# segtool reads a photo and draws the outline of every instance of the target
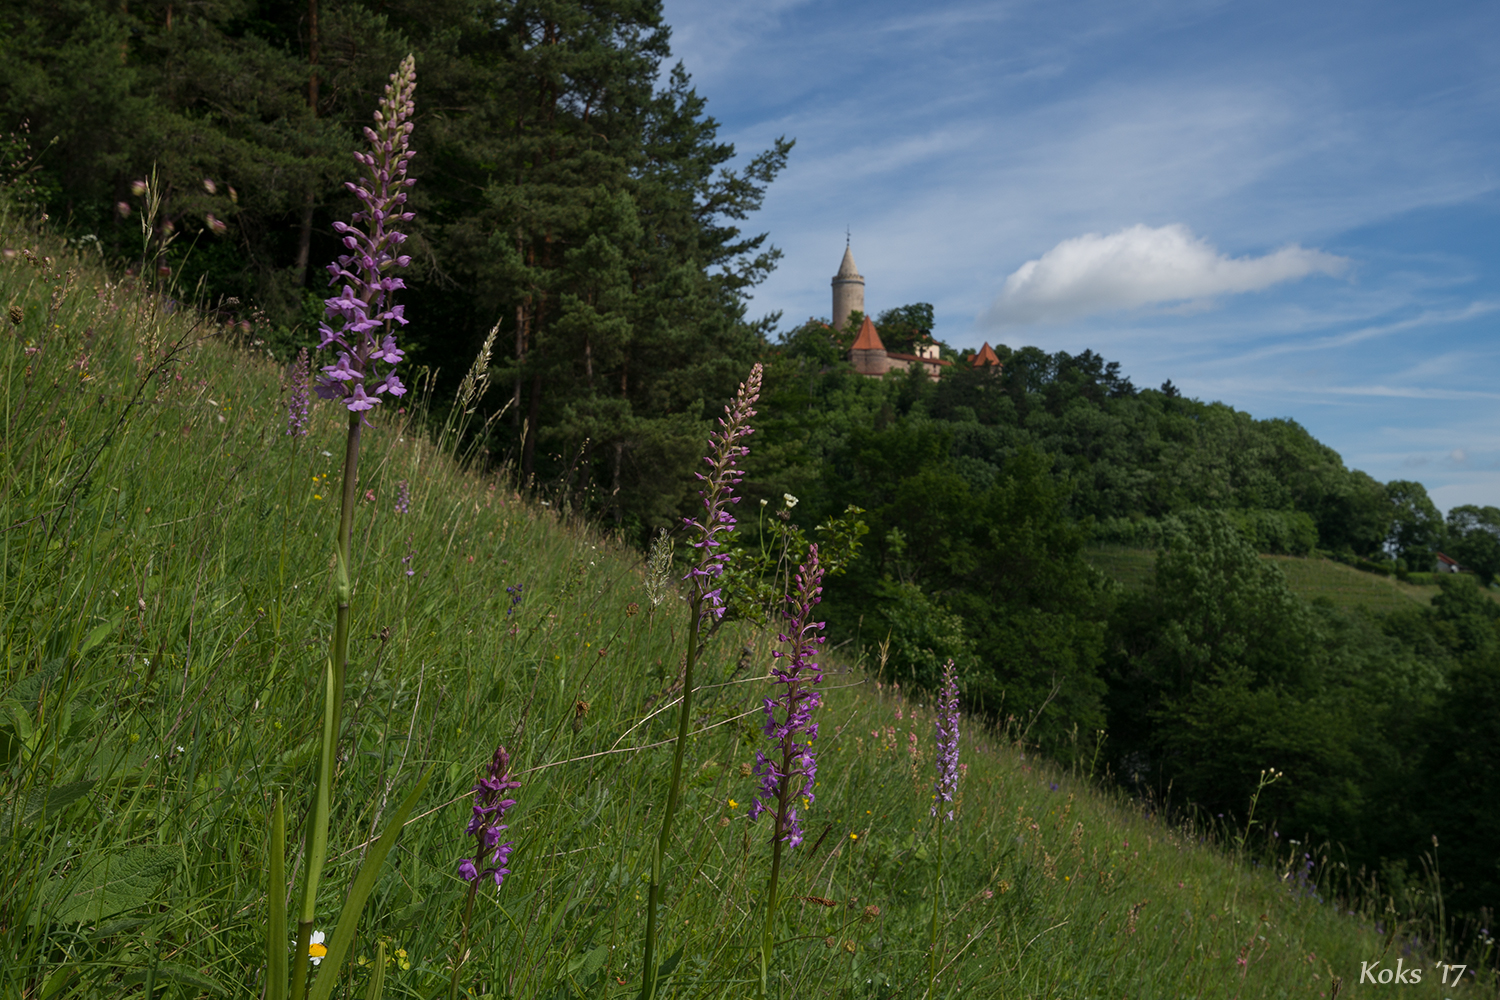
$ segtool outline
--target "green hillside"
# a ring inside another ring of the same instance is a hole
[[[277,793],[285,795],[294,843],[313,778],[321,699],[319,671],[331,626],[329,585],[342,414],[318,407],[307,439],[286,434],[286,387],[277,367],[212,323],[32,241],[0,263],[4,400],[3,670],[0,701],[0,881],[0,996],[256,996],[263,989],[268,888],[268,821]],[[435,774],[372,894],[345,980],[363,996],[381,946],[389,996],[444,996],[458,951],[468,791],[498,743],[510,749],[520,784],[508,822],[517,846],[504,887],[481,890],[460,992],[469,997],[631,997],[638,988],[645,876],[676,725],[672,708],[688,622],[681,599],[649,586],[639,556],[564,510],[531,503],[503,480],[467,471],[407,413],[384,407],[367,432],[356,527],[354,622],[344,730],[319,926],[328,930],[368,844],[426,767]],[[1321,847],[1222,829],[1208,839],[1027,754],[1015,728],[983,737],[966,723],[957,819],[948,827],[939,903],[940,997],[1282,997],[1323,995],[1342,977],[1344,997],[1440,997],[1437,944],[1414,941],[1412,925],[1378,924],[1381,900],[1347,893],[1349,877]],[[934,713],[853,665],[828,661],[817,798],[804,817],[810,841],[792,853],[771,984],[777,997],[923,996],[938,851],[930,816]],[[665,881],[666,996],[739,998],[753,993],[755,937],[769,854],[766,824],[745,821],[772,637],[730,625],[709,643],[687,759],[689,777]],[[1401,959],[1425,970],[1419,987],[1360,987],[1361,963]],[[1494,995],[1487,971],[1458,995]],[[286,880],[299,877],[293,846]]]
[[[1361,608],[1380,613],[1428,606],[1440,591],[1439,587],[1412,584],[1366,572],[1327,558],[1275,555],[1262,555],[1263,559],[1273,562],[1280,567],[1291,590],[1309,601],[1323,596],[1342,608]],[[1153,550],[1111,546],[1095,546],[1086,551],[1087,562],[1132,590],[1144,590],[1150,583],[1156,554]],[[1491,599],[1500,600],[1500,594],[1490,590]]]

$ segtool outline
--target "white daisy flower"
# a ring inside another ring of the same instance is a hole
[[[309,956],[313,966],[318,966],[327,954],[327,949],[324,945],[325,936],[323,931],[313,931],[309,946]]]

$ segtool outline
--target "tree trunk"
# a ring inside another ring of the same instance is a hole
[[[310,180],[303,207],[295,266],[295,283],[298,288],[305,287],[307,282],[311,235],[316,196],[316,182]],[[319,41],[317,0],[308,0],[309,56],[308,104],[312,118],[316,121],[318,114],[319,90]]]
[[[522,470],[524,479],[529,483],[535,474],[534,458],[540,411],[541,389],[541,374],[534,374],[532,381],[526,432],[524,440]]]
[[[522,425],[521,404],[523,376],[520,372],[520,366],[524,364],[526,353],[526,312],[524,303],[516,306],[516,356],[518,367],[518,372],[514,384],[512,405],[514,410],[513,423],[519,429]]]

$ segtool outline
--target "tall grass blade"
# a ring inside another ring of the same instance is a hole
[[[384,859],[394,845],[408,816],[420,799],[434,770],[430,766],[401,804],[380,839],[372,848],[354,881],[334,934],[327,946],[327,953],[309,996],[309,1000],[328,1000],[336,986],[340,967],[348,950],[353,942],[360,916],[382,868]]]
[[[269,913],[266,942],[266,971],[267,979],[266,1000],[285,1000],[287,991],[286,889],[284,869],[285,847],[285,819],[282,793],[278,790],[271,823],[267,892]]]

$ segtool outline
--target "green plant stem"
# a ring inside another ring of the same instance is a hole
[[[768,994],[768,986],[770,957],[774,948],[774,924],[778,901],[778,885],[785,835],[785,818],[787,814],[787,802],[791,786],[790,774],[793,756],[789,739],[783,750],[782,777],[780,785],[772,839],[772,863],[768,878],[765,921],[762,932],[761,951],[761,974],[760,997],[764,1000]],[[788,702],[792,704],[798,686],[794,683],[789,689]]]
[[[941,815],[935,818],[937,853],[937,872],[934,884],[929,945],[929,982],[926,996],[930,998],[934,995],[936,977],[938,969],[938,929],[943,867],[942,840],[943,820]]]
[[[325,670],[325,703],[318,780],[306,833],[306,869],[298,926],[298,937],[291,987],[291,1000],[302,1000],[305,994],[309,947],[315,915],[317,890],[327,853],[327,840],[338,732],[340,723],[349,631],[349,611],[352,588],[350,574],[350,547],[357,488],[357,475],[361,422],[361,413],[350,412],[346,447],[338,538],[335,587],[336,615],[332,646]]]
[[[279,643],[285,600],[285,575],[287,556],[287,538],[289,525],[292,515],[296,485],[296,463],[298,447],[298,437],[293,436],[291,451],[288,459],[286,504],[282,522],[280,553],[278,563],[278,578],[276,612],[274,626],[274,633],[278,641],[277,648],[281,648]]]
[[[450,982],[449,995],[450,1000],[457,1000],[462,966],[467,959],[472,913],[481,877],[477,875],[470,884],[462,922],[462,932],[460,948],[456,958]]]
[[[669,846],[673,822],[678,803],[685,748],[690,725],[694,670],[699,648],[702,607],[704,600],[701,586],[696,586],[690,606],[692,623],[688,633],[678,731],[675,743],[673,765],[660,834],[653,852],[651,879],[648,891],[648,907],[643,962],[642,1000],[653,1000],[657,986],[656,940],[663,858]]]

